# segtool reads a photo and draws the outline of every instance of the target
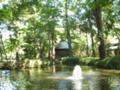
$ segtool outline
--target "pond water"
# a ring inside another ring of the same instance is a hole
[[[52,66],[54,67],[49,67],[44,69],[44,70],[37,69],[19,70],[14,71],[6,70],[0,70],[0,90],[120,90],[120,71],[112,70],[102,70],[94,68],[86,67],[88,66],[83,66],[81,67],[82,73],[82,79],[75,80],[70,78],[72,76],[73,68],[75,67],[57,66],[58,67]]]

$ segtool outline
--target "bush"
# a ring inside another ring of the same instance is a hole
[[[88,65],[95,65],[98,60],[98,58],[94,57],[84,57],[86,58],[82,58],[80,61],[81,64]]]
[[[96,62],[95,66],[99,68],[109,68],[107,66],[109,59],[110,58],[107,58],[103,60],[98,60],[100,61]]]
[[[106,58],[104,60],[100,60],[100,61],[96,63],[96,66],[100,68],[104,68],[111,69],[120,69],[120,56],[116,56],[112,57]]]
[[[79,58],[77,57],[66,57],[62,58],[62,64],[67,65],[74,65],[79,64]]]
[[[120,69],[120,56],[116,56],[111,58],[110,58],[108,62],[107,67],[113,69]]]
[[[84,65],[95,66],[99,68],[112,69],[120,69],[120,56],[116,56],[112,57],[108,57],[103,60],[100,60],[96,57],[87,57],[81,58],[79,63]]]

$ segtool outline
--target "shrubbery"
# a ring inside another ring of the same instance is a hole
[[[74,65],[79,64],[93,66],[100,68],[111,69],[120,69],[120,56],[116,56],[112,57],[108,57],[103,60],[99,60],[99,58],[95,57],[85,57],[81,58],[77,57],[65,57],[61,58],[62,64],[67,65]],[[53,65],[53,63],[48,60],[44,61],[44,63],[41,62],[43,61],[37,60],[26,60],[21,62],[17,63],[19,62],[4,63],[5,65],[4,64],[2,68],[8,68],[13,69],[18,68],[18,65],[23,68],[34,67],[41,67],[43,64],[44,66]],[[57,63],[59,62],[55,62],[55,64],[59,64],[61,62]]]
[[[99,61],[96,65],[98,67],[112,69],[120,69],[120,56],[115,56],[113,57],[106,58],[103,60]]]
[[[99,59],[96,57],[85,57],[80,60],[80,64],[86,65],[90,65],[94,66],[96,63],[96,61],[97,63]]]
[[[60,60],[62,60],[62,64],[67,65],[74,65],[79,64],[79,58],[77,57],[64,57]]]
[[[94,66],[100,68],[113,69],[120,69],[120,56],[115,56],[113,57],[108,57],[103,60],[99,60],[98,58],[93,57],[89,57],[83,58],[80,60],[80,64]]]

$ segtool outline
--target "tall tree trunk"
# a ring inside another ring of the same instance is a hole
[[[51,59],[51,42],[50,33],[48,31],[48,40],[49,44],[48,48],[49,46],[48,51],[48,59],[52,60]]]
[[[92,29],[93,31],[92,26],[92,24],[90,18],[88,18],[89,26],[89,27],[91,31],[90,35],[91,39],[92,49],[92,56],[95,57],[96,56],[95,51],[94,38],[93,40],[94,35]]]
[[[44,47],[43,43],[41,39],[39,39],[38,50],[39,54],[39,58],[41,61],[41,57],[43,60],[44,56],[43,54],[45,53],[43,53],[44,51]]]
[[[51,50],[52,56],[52,60],[55,60],[55,45],[54,47],[55,43],[54,41],[55,33],[53,32],[51,32],[51,39],[52,39],[51,43],[52,45]]]
[[[91,36],[92,48],[92,56],[95,57],[96,56],[95,51],[94,39],[92,38],[94,37],[93,32],[91,32]]]
[[[99,4],[100,3],[95,0],[96,2],[95,15],[96,21],[98,32],[98,38],[100,43],[99,48],[99,55],[101,60],[105,58],[106,56],[105,44],[104,39],[103,31],[102,26],[102,20],[101,16],[102,18],[101,12],[101,8]]]
[[[72,52],[71,39],[70,30],[68,24],[68,3],[67,5],[68,1],[69,0],[65,0],[65,27],[66,35],[68,43],[69,49],[69,56],[72,56]]]
[[[18,51],[16,51],[16,59],[19,63],[20,59]]]
[[[87,41],[86,46],[86,56],[90,57],[89,56],[89,47],[88,43],[89,45],[88,40],[88,33],[86,31],[86,43]]]
[[[54,49],[55,51],[54,42],[54,32],[50,32],[48,33],[49,41],[49,55],[48,53],[49,57],[48,55],[49,59],[54,60],[55,58],[55,54]]]
[[[1,56],[0,56],[2,61],[4,59],[8,60],[7,55],[5,49],[4,42],[3,44],[2,35],[0,31],[0,50]]]

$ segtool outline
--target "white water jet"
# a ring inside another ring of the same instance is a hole
[[[78,65],[76,65],[73,70],[72,77],[72,78],[76,80],[77,79],[78,80],[83,78],[82,73],[81,67]]]
[[[67,79],[74,80],[79,80],[83,79],[81,67],[78,65],[76,65],[73,70],[72,74],[73,75],[67,78]]]

